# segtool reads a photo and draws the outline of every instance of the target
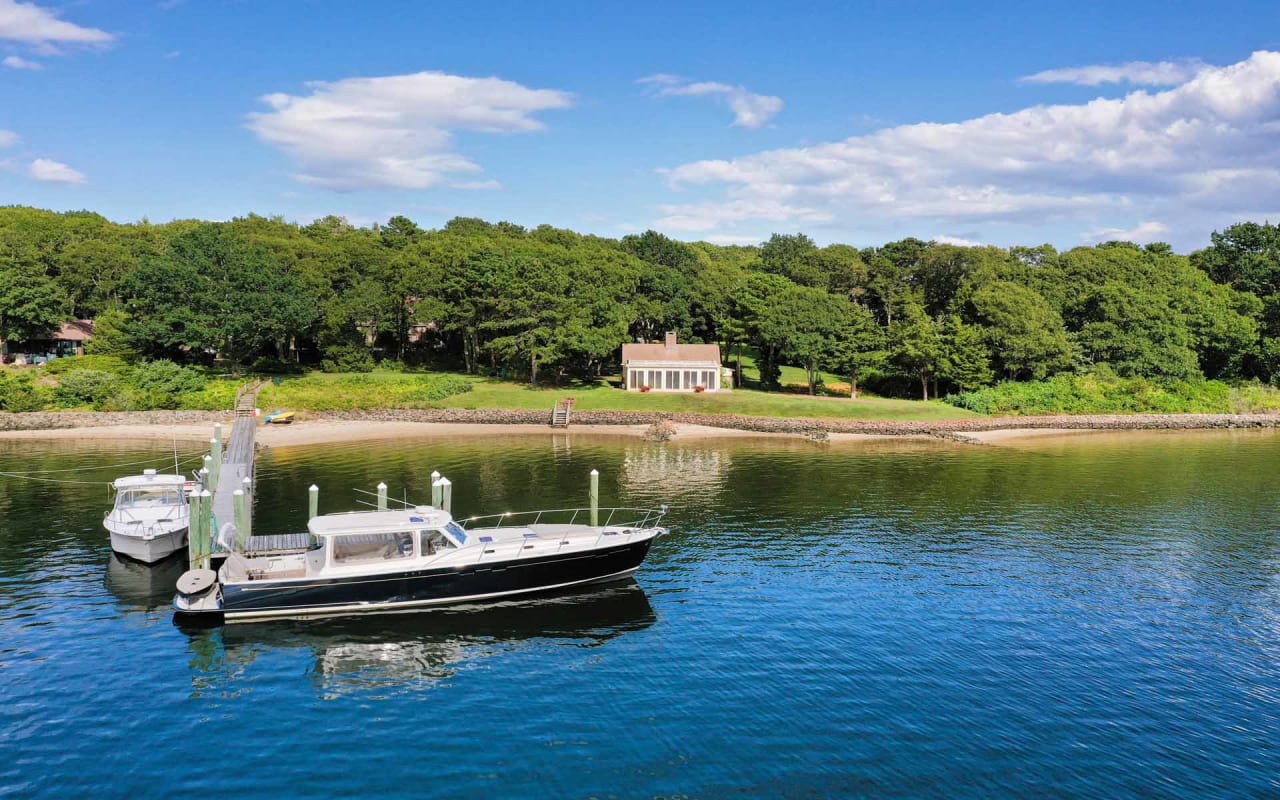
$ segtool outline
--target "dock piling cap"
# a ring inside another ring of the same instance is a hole
[[[217,574],[211,569],[197,569],[184,572],[176,582],[176,588],[179,593],[185,596],[193,596],[205,592],[217,582]]]

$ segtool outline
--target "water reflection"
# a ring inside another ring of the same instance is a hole
[[[184,551],[153,565],[148,565],[111,553],[107,562],[105,580],[106,587],[119,603],[121,610],[129,611],[138,610],[151,611],[169,606],[174,596],[175,583],[187,566]]]
[[[397,614],[376,614],[307,621],[291,620],[229,625],[209,630],[188,630],[194,693],[215,692],[226,695],[228,679],[238,676],[259,656],[297,649],[310,650],[309,675],[317,692],[326,699],[369,690],[382,696],[420,689],[451,678],[465,662],[540,642],[586,648],[601,646],[625,633],[650,627],[657,619],[643,589],[632,580],[595,589],[550,595],[526,600]]]

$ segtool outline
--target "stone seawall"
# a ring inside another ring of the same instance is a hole
[[[574,427],[597,425],[649,425],[664,419],[672,422],[747,431],[802,434],[829,433],[854,433],[884,435],[929,435],[950,437],[970,432],[1016,429],[1172,430],[1280,427],[1280,414],[1075,415],[1071,416],[981,417],[944,420],[864,420],[801,418],[773,418],[710,414],[619,411],[577,411],[571,419]],[[202,411],[150,411],[146,412],[56,412],[0,413],[0,430],[39,430],[138,424],[168,425],[225,422],[231,419],[230,413]],[[548,425],[548,410],[448,409],[372,409],[353,411],[307,412],[306,419],[357,421],[366,420],[431,423],[514,424]]]
[[[115,412],[48,412],[0,413],[0,431],[45,430],[124,425],[171,425],[225,422],[232,420],[233,416],[228,412],[196,411],[174,411]]]

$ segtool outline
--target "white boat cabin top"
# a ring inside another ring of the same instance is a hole
[[[392,533],[428,529],[443,529],[453,521],[451,515],[441,509],[425,506],[383,511],[360,511],[330,514],[314,517],[308,524],[309,533],[318,536],[329,536]]]
[[[112,483],[117,492],[115,509],[133,509],[164,508],[185,505],[183,490],[186,481],[182,475],[172,474],[158,474],[153,470],[147,470],[143,475],[123,477]]]
[[[126,489],[152,487],[182,487],[186,482],[186,478],[178,474],[157,474],[155,470],[146,470],[143,475],[122,477],[114,481],[113,485],[117,490]]]

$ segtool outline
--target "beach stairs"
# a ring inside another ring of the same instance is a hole
[[[570,423],[571,412],[574,402],[573,398],[566,398],[558,402],[552,411],[551,422],[551,427],[556,427],[567,428]]]

